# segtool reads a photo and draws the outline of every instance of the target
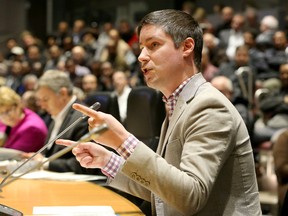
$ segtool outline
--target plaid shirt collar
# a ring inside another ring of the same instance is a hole
[[[165,102],[168,109],[169,119],[170,120],[176,105],[178,99],[180,94],[186,85],[192,78],[194,76],[190,77],[180,84],[176,90],[167,98],[164,96],[162,98],[163,101]]]

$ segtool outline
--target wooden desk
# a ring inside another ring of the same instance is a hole
[[[102,206],[112,206],[116,214],[134,216],[144,215],[139,208],[127,199],[108,189],[91,182],[68,182],[44,180],[30,180],[20,179],[3,188],[0,194],[0,203],[16,209],[20,211],[25,215],[32,215],[34,205],[35,206],[80,206],[78,205],[95,206],[97,205]]]

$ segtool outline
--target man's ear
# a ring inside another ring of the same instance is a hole
[[[59,92],[59,94],[63,96],[64,95],[68,95],[68,91],[67,88],[63,87],[62,87]]]
[[[195,42],[193,41],[195,40],[190,37],[189,37],[187,38],[183,41],[183,53],[184,57],[186,57],[190,55],[191,55],[192,51],[193,53]]]

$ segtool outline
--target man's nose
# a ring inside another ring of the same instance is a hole
[[[139,56],[138,57],[139,62],[141,62],[141,63],[145,62],[149,60],[149,56],[145,48],[144,47],[141,51]]]

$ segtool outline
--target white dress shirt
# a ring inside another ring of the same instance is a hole
[[[54,126],[50,135],[49,142],[57,136],[59,132],[61,126],[67,114],[69,109],[76,100],[76,96],[74,94],[71,99],[61,111],[55,116],[51,116],[54,122]],[[52,147],[53,143],[52,143],[46,148],[49,149]]]
[[[132,89],[130,88],[132,87],[126,86],[125,86],[121,95],[116,92],[118,102],[120,118],[122,122],[124,122],[127,116],[127,103],[129,94]]]

